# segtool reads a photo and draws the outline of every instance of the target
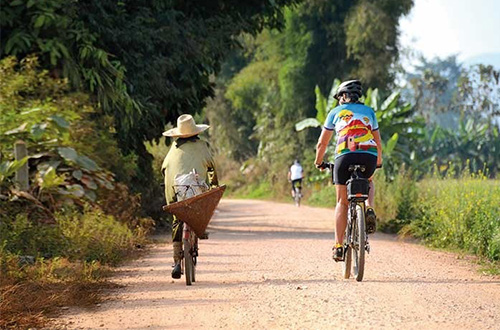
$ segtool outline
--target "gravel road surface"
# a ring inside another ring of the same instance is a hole
[[[211,239],[200,242],[200,256],[197,271],[197,282],[188,288],[183,278],[173,281],[170,276],[172,244],[157,244],[142,258],[119,268],[113,281],[124,286],[111,292],[109,300],[93,309],[70,309],[57,321],[68,329],[350,329],[500,329],[500,278],[482,275],[472,261],[459,257],[455,254],[433,251],[414,243],[398,241],[394,236],[377,233],[371,237],[371,252],[367,257],[364,282],[342,279],[341,264],[331,260],[331,250],[333,239],[333,210],[305,207],[297,208],[290,204],[245,200],[223,200],[209,228]]]

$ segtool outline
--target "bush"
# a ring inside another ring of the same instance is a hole
[[[315,186],[313,187],[314,191],[311,195],[307,200],[307,204],[312,206],[327,207],[335,207],[336,203],[336,191],[334,185],[323,186],[319,187]]]
[[[126,225],[119,222],[112,216],[104,214],[101,210],[97,209],[92,210],[88,209],[83,215],[73,212],[61,213],[57,215],[57,222],[63,237],[68,243],[63,255],[73,260],[94,261],[99,261],[106,264],[116,264],[128,252],[133,249],[134,243],[134,237],[132,232]]]
[[[424,180],[418,184],[419,197],[415,207],[421,215],[409,223],[403,230],[420,238],[433,246],[457,248],[493,260],[500,260],[500,183],[496,180],[487,180],[479,178],[445,179],[433,179]]]
[[[65,257],[71,260],[96,261],[106,264],[115,264],[134,247],[136,237],[126,224],[119,223],[112,215],[107,215],[98,209],[91,209],[87,207],[83,214],[74,209],[69,210],[55,214],[56,223],[52,225],[41,224],[30,221],[24,213],[13,219],[3,218],[0,224],[0,243],[4,252],[35,258]]]

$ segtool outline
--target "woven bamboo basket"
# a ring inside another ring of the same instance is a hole
[[[203,235],[226,188],[223,184],[222,186],[215,188],[203,193],[187,199],[167,205],[163,206],[163,210],[175,215],[180,220],[187,223],[194,231],[198,237]]]

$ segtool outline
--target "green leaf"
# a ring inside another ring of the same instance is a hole
[[[326,114],[338,105],[338,100],[334,98],[334,94],[335,95],[338,88],[341,83],[342,82],[338,79],[335,79],[334,81],[328,97],[328,100],[326,110]]]
[[[91,159],[86,156],[78,156],[76,159],[77,164],[81,166],[81,167],[90,171],[95,171],[99,169],[99,166]]]
[[[15,0],[11,2],[10,5],[11,6],[18,6],[23,4],[25,2],[22,0]]]
[[[39,28],[43,26],[44,24],[45,16],[43,15],[41,15],[37,17],[35,21],[34,26],[35,28]]]
[[[43,123],[41,124],[34,124],[31,128],[30,133],[34,136],[32,137],[36,140],[40,139],[45,132],[47,127],[47,123]]]
[[[29,157],[24,157],[24,158],[20,160],[8,161],[0,163],[0,182],[1,184],[4,180],[12,175],[28,161]]]
[[[55,168],[50,166],[41,176],[38,180],[39,187],[43,190],[54,188],[64,184],[65,180],[63,176],[58,175]]]
[[[79,158],[77,153],[73,148],[69,147],[61,147],[57,149],[60,156],[67,160],[75,162],[77,161],[77,158]]]
[[[320,122],[324,122],[326,119],[327,105],[326,100],[321,91],[318,85],[317,84],[315,88],[316,100],[316,105],[315,107],[317,111],[316,119]]]
[[[307,118],[295,124],[295,130],[297,131],[301,131],[307,128],[314,127],[320,127],[322,124],[315,118]]]
[[[393,92],[382,104],[380,109],[383,111],[392,109],[396,106],[400,96],[400,93],[398,92]]]
[[[391,154],[395,147],[397,143],[398,139],[398,133],[394,133],[392,137],[387,141],[384,152],[385,153],[389,155]]]
[[[37,0],[29,0],[27,4],[27,8],[31,8],[34,4],[35,5]]]
[[[85,193],[85,197],[92,201],[93,202],[95,202],[97,198],[97,196],[95,192],[91,190],[86,190]]]
[[[370,103],[372,108],[376,111],[379,109],[379,100],[378,89],[374,89],[372,92],[371,97],[371,101]]]
[[[83,187],[81,185],[77,184],[72,184],[74,185],[70,185],[66,186],[66,189],[67,193],[77,198],[80,198],[84,196],[85,195],[85,191]]]
[[[55,123],[61,128],[68,129],[70,126],[69,122],[65,120],[65,119],[61,117],[56,115],[53,115],[48,118],[51,120]]]
[[[72,175],[75,179],[80,180],[81,180],[83,176],[83,172],[80,170],[76,170],[72,172]]]
[[[370,88],[369,88],[366,93],[364,104],[367,106],[371,107],[372,98],[371,97],[373,90]]]

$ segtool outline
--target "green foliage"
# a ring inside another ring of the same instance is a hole
[[[86,105],[84,96],[68,94],[65,81],[51,78],[44,72],[37,71],[37,59],[32,57],[25,59],[17,68],[17,63],[12,57],[2,60],[0,66],[3,77],[0,87],[1,96],[0,103],[1,120],[0,142],[2,156],[8,159],[13,159],[12,148],[14,141],[21,139],[26,143],[30,160],[30,191],[21,193],[13,192],[14,195],[30,200],[40,207],[45,207],[46,216],[52,217],[52,212],[64,203],[70,203],[84,199],[95,201],[99,188],[112,190],[114,187],[112,175],[87,156],[79,153],[70,145],[81,145],[77,136],[79,128],[88,125],[96,127],[85,118],[93,110]],[[3,182],[12,175],[15,162],[2,162]],[[12,184],[3,187],[3,191],[7,191]],[[78,121],[78,125],[70,125],[74,121]],[[96,148],[99,141],[93,141]]]
[[[482,178],[466,178],[453,180],[447,179],[442,180],[434,178],[430,180],[424,180],[418,185],[419,197],[415,206],[421,215],[409,223],[403,230],[425,240],[425,241],[433,246],[455,248],[486,257],[491,260],[500,260],[500,244],[499,240],[500,224],[500,184],[496,181],[486,180]]]
[[[327,100],[323,95],[318,85],[315,87],[316,101],[316,105],[315,107],[317,112],[315,118],[307,118],[295,124],[295,131],[301,131],[307,128],[314,128],[322,126],[326,119],[328,114],[331,110],[337,106],[338,102],[334,97],[339,86],[341,82],[337,79],[335,79],[331,89]]]
[[[1,1],[0,12],[2,35],[0,46],[0,58],[10,55],[22,58],[34,53],[39,54],[41,66],[53,76],[67,78],[72,89],[89,93],[92,97],[92,102],[99,104],[99,113],[111,116],[120,148],[126,155],[135,154],[141,171],[130,173],[130,166],[125,165],[126,178],[148,201],[147,205],[154,205],[154,197],[159,193],[154,188],[151,166],[152,157],[147,152],[143,142],[159,139],[166,123],[174,123],[180,113],[199,113],[205,104],[206,98],[214,95],[211,77],[218,72],[224,59],[240,45],[239,36],[243,33],[255,35],[266,27],[283,27],[283,6],[296,4],[297,0],[273,0],[257,4],[249,0],[235,2],[228,0],[212,2],[158,0],[160,1],[126,0],[117,2],[112,0],[70,1],[59,0],[37,1]]]
[[[94,210],[87,209],[83,216],[78,213],[62,213],[57,216],[57,223],[64,238],[71,243],[65,250],[64,255],[71,259],[83,260],[88,261],[97,260],[103,263],[115,263],[121,260],[124,254],[132,250],[134,241],[132,232],[126,225],[118,222],[112,216],[106,215],[98,209]]]
[[[15,172],[25,164],[27,163],[28,157],[26,157],[22,159],[17,161],[17,160],[1,162],[0,165],[0,186],[4,185],[4,183],[8,178],[13,176]]]
[[[438,175],[417,182],[403,167],[391,182],[387,180],[383,171],[377,171],[375,175],[375,205],[380,231],[398,232],[402,235],[411,235],[421,239],[426,243],[432,246],[457,250],[478,255],[493,261],[500,260],[500,185],[498,180],[489,180],[484,177],[472,175],[467,171],[462,172],[460,179],[453,179],[454,174],[444,178]],[[335,206],[335,186],[329,185],[320,188],[316,187],[314,192],[306,202],[315,206],[331,207]]]
[[[312,206],[327,207],[335,207],[336,203],[336,191],[334,185],[328,185],[321,187],[321,186],[313,188],[314,190],[311,196],[307,200],[307,204]]]
[[[98,209],[87,208],[83,214],[74,210],[67,210],[55,214],[56,221],[54,225],[50,226],[34,223],[28,219],[27,215],[21,214],[14,218],[2,217],[0,224],[0,240],[4,251],[14,254],[44,258],[65,257],[71,260],[97,261],[108,264],[113,264],[121,260],[125,254],[132,250],[134,242],[134,234],[126,225],[119,222],[113,217],[105,214]]]

